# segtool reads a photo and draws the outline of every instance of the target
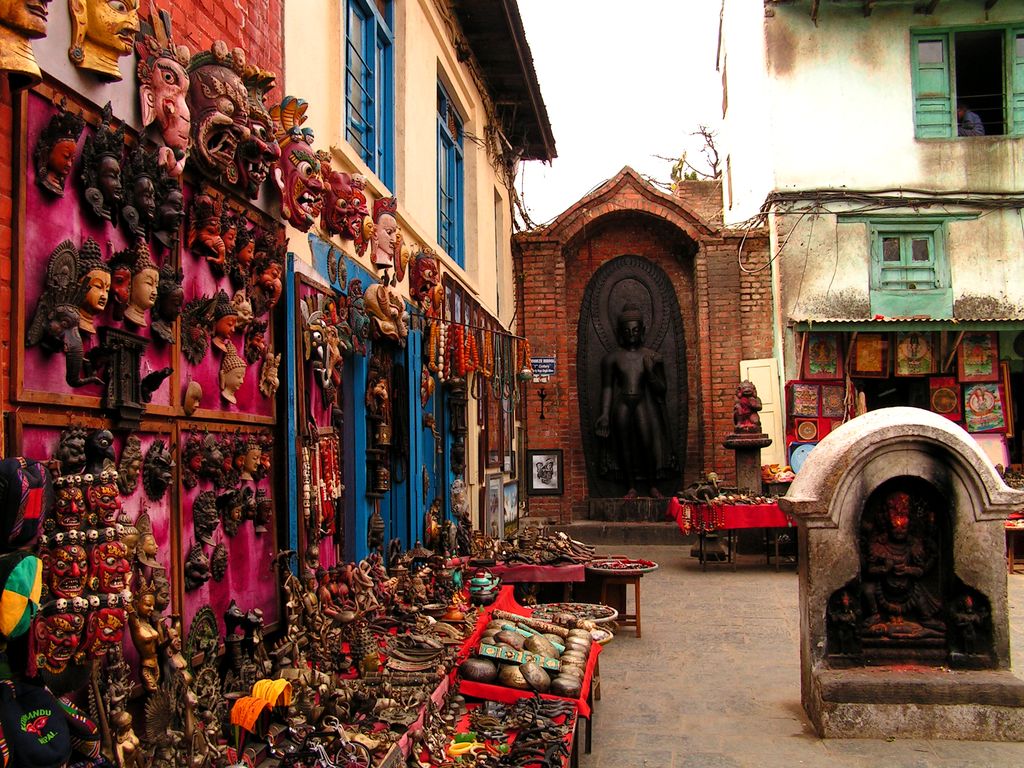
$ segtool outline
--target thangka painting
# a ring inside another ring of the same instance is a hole
[[[804,378],[811,379],[839,379],[843,377],[843,364],[838,334],[829,333],[808,333],[804,365]]]
[[[1006,425],[1001,389],[999,383],[978,383],[965,386],[964,401],[965,424],[968,432],[1005,431]]]

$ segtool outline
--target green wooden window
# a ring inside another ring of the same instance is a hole
[[[914,316],[949,317],[952,312],[952,294],[949,267],[945,252],[944,221],[931,220],[912,222],[875,222],[870,225],[871,245],[871,313],[891,317],[910,317]]]
[[[920,31],[911,33],[911,59],[914,106],[915,136],[920,139],[958,137],[957,102],[962,101],[983,120],[986,135],[1024,135],[1024,26],[984,26],[978,27]]]

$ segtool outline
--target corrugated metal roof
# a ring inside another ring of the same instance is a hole
[[[877,316],[869,318],[842,318],[790,317],[790,323],[799,331],[825,326],[832,330],[862,330],[868,328],[875,328],[889,330],[899,330],[904,327],[920,330],[1024,330],[1024,315],[1015,315],[1010,317],[992,318],[944,318],[922,317],[897,317]]]

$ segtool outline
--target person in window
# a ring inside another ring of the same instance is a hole
[[[958,128],[958,136],[981,136],[985,135],[984,125],[979,116],[974,112],[968,109],[964,103],[958,102],[957,106]]]

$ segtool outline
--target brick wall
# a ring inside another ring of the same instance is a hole
[[[158,0],[155,7],[171,12],[174,38],[177,43],[187,45],[193,53],[209,48],[214,40],[223,40],[229,48],[240,47],[246,53],[247,62],[278,74],[278,84],[283,82],[283,0]],[[147,17],[154,3],[150,0],[142,0],[139,11]]]
[[[685,197],[664,195],[627,170],[575,205],[546,228],[517,236],[515,254],[522,306],[520,330],[530,339],[534,355],[556,357],[558,374],[545,384],[533,383],[527,393],[525,416],[528,448],[561,448],[564,452],[564,495],[529,497],[530,515],[552,517],[565,522],[586,517],[587,477],[578,406],[576,354],[578,317],[587,283],[599,267],[620,255],[631,254],[656,262],[669,276],[680,307],[687,358],[688,401],[684,406],[688,414],[683,485],[693,482],[703,471],[716,470],[727,479],[734,477],[734,457],[720,444],[732,427],[732,409],[740,359],[769,357],[772,353],[770,278],[768,269],[745,274],[739,267],[738,248],[742,234],[705,227],[690,212],[713,212],[713,190],[700,188],[700,204],[690,207]],[[744,267],[750,271],[765,264],[767,244],[763,233],[756,232],[744,242]],[[545,419],[541,420],[538,390],[545,388]]]

